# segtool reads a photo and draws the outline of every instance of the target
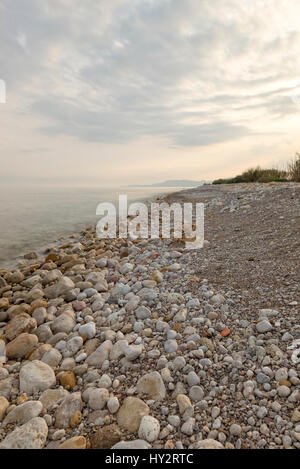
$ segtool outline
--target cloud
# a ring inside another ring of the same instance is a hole
[[[48,135],[71,135],[83,141],[109,143],[125,143],[147,136],[162,137],[171,144],[186,147],[211,145],[261,133],[261,127],[256,125],[257,118],[270,122],[275,119],[291,116],[299,111],[292,98],[296,88],[295,82],[300,76],[300,60],[299,56],[300,34],[298,23],[300,4],[295,0],[185,0],[84,0],[26,0],[3,0],[1,6],[5,24],[0,33],[1,44],[0,59],[4,65],[1,71],[10,88],[20,99],[20,110],[41,118],[39,131]]]

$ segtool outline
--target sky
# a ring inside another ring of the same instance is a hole
[[[210,180],[235,175],[252,166],[285,165],[300,148],[300,0],[25,0],[0,0],[0,181],[27,182],[40,181],[113,184],[152,183],[166,179]]]

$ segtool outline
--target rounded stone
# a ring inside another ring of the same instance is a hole
[[[91,339],[95,337],[96,333],[96,327],[95,323],[91,322],[84,324],[79,327],[79,334],[82,335],[86,336],[89,339]]]
[[[21,426],[16,428],[13,432],[9,433],[6,437],[0,444],[0,449],[42,449],[44,446],[47,438],[48,432],[48,428],[45,419],[38,417],[32,419],[28,422]]]
[[[190,386],[194,386],[199,384],[200,383],[200,379],[198,375],[193,371],[190,371],[187,377],[187,381],[189,385]]]
[[[53,369],[47,364],[37,360],[28,363],[23,366],[20,371],[20,392],[26,392],[27,395],[31,395],[35,392],[43,391],[54,386],[56,382],[56,378]]]
[[[139,393],[148,395],[150,399],[160,400],[165,398],[166,390],[161,375],[156,371],[151,372],[145,375],[140,378],[137,384],[137,390]]]
[[[107,402],[109,398],[109,394],[108,390],[104,388],[100,388],[100,389],[95,388],[90,390],[89,391],[89,401],[88,399],[89,407],[95,410],[101,410],[105,407]]]
[[[107,407],[110,412],[110,413],[114,414],[118,411],[120,406],[119,401],[117,397],[112,397],[108,400],[107,405]]]
[[[273,328],[269,321],[265,320],[263,320],[256,324],[256,328],[259,333],[265,333],[271,331]]]
[[[281,397],[287,397],[289,396],[291,392],[290,388],[284,385],[282,385],[277,388],[278,395]]]
[[[147,415],[143,417],[142,417],[138,433],[139,438],[145,440],[149,442],[153,442],[154,441],[158,438],[160,430],[160,424],[158,420],[153,417]]]
[[[150,410],[147,404],[142,401],[141,399],[133,397],[126,397],[117,415],[117,419],[119,426],[127,430],[132,433],[136,432],[139,428],[141,420],[143,416],[148,415]]]
[[[13,340],[18,336],[23,333],[29,333],[36,328],[37,324],[36,320],[30,316],[26,313],[21,313],[13,318],[11,320],[6,328],[5,335],[7,339],[11,341]]]
[[[6,345],[6,353],[8,358],[11,359],[23,358],[30,352],[32,351],[34,347],[38,344],[38,339],[36,335],[26,333],[22,333],[12,341]]]
[[[198,402],[202,400],[204,396],[204,392],[202,387],[200,386],[192,386],[189,392],[189,395],[190,399],[194,402]]]
[[[59,376],[59,378],[60,384],[67,390],[72,390],[76,385],[76,379],[74,374],[73,371],[67,371],[63,373]]]
[[[236,436],[240,436],[242,432],[242,429],[240,425],[236,424],[233,424],[231,425],[229,430],[231,435]]]
[[[176,399],[177,403],[179,407],[179,411],[181,415],[185,412],[187,408],[191,407],[191,402],[187,395],[181,394],[179,394]]]
[[[170,339],[166,341],[164,345],[164,350],[165,348],[166,353],[173,353],[177,351],[178,347],[177,341],[173,339]]]
[[[87,443],[86,438],[82,436],[75,436],[65,441],[59,445],[58,449],[77,449],[81,450],[86,449]]]

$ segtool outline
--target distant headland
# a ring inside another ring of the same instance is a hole
[[[142,184],[136,184],[130,185],[127,187],[197,187],[205,184],[209,184],[211,183],[207,181],[203,181],[183,180],[168,180],[166,181],[152,184],[148,185]]]

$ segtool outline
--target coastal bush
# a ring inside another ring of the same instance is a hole
[[[296,153],[296,155],[294,159],[289,163],[288,168],[288,172],[290,180],[296,182],[300,182],[300,154],[298,153]]]
[[[261,183],[276,182],[283,182],[288,181],[288,172],[286,171],[274,168],[268,169],[263,169],[258,166],[255,168],[251,168],[245,171],[240,175],[233,178],[224,179],[220,179],[213,181],[213,184],[222,184],[245,183],[252,183],[257,182]]]

